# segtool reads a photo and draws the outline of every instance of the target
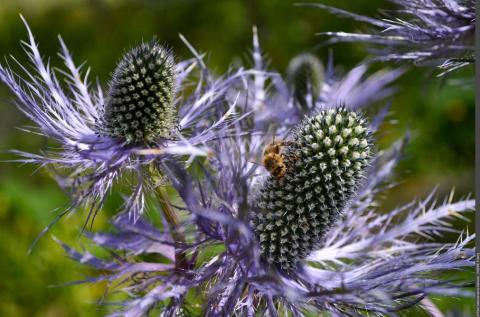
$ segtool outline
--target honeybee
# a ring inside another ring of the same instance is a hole
[[[265,147],[263,155],[263,166],[269,171],[271,175],[277,178],[280,178],[284,176],[287,170],[284,160],[284,156],[282,152],[282,148],[290,143],[285,141],[275,141],[275,138],[272,142]]]

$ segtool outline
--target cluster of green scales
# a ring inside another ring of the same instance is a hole
[[[251,220],[264,261],[285,270],[294,269],[298,263],[320,244],[324,235],[340,214],[345,205],[355,192],[361,181],[371,156],[371,144],[367,120],[360,114],[341,107],[320,112],[301,123],[281,153],[286,169],[283,175],[269,176],[257,194]],[[124,54],[113,74],[105,107],[104,124],[107,133],[130,144],[148,144],[159,138],[169,138],[177,123],[177,110],[174,104],[175,88],[175,63],[172,53],[153,40]],[[287,72],[293,96],[301,107],[307,107],[306,95],[310,96],[310,102],[318,98],[323,82],[323,66],[314,55],[303,54],[292,60]]]
[[[286,173],[279,177],[271,174],[263,184],[256,199],[256,208],[251,218],[263,258],[268,262],[286,270],[294,269],[299,261],[320,245],[325,234],[337,218],[348,201],[355,193],[363,177],[370,160],[372,147],[366,119],[359,114],[342,108],[323,111],[312,117],[308,118],[298,127],[291,140],[283,151],[283,161],[286,167]]]
[[[174,130],[177,120],[177,111],[173,102],[175,93],[175,62],[172,53],[156,42],[152,41],[141,45],[126,53],[116,67],[111,79],[104,117],[106,132],[110,135],[124,140],[128,143],[150,143],[159,138],[168,138]]]

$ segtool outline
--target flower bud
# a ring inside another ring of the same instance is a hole
[[[308,53],[304,53],[299,55],[298,55],[290,61],[287,70],[287,79],[293,91],[294,97],[301,107],[308,108],[308,104],[306,96],[310,95],[313,103],[317,100],[320,94],[324,80],[324,67],[317,57]]]

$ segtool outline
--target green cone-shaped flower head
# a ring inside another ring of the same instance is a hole
[[[315,116],[307,119],[297,128],[291,141],[287,142],[282,154],[286,168],[286,173],[282,177],[269,176],[260,189],[256,202],[257,209],[252,215],[252,222],[261,250],[263,258],[268,262],[286,270],[294,269],[299,260],[303,259],[322,242],[322,238],[337,218],[348,201],[356,191],[365,174],[372,154],[372,146],[367,121],[361,114],[341,108],[321,112]]]
[[[287,78],[293,92],[295,100],[303,107],[307,107],[308,104],[306,96],[311,95],[313,101],[317,100],[320,94],[324,81],[324,67],[317,57],[308,53],[304,53],[298,55],[290,61],[287,70]]]
[[[158,137],[168,138],[176,126],[177,118],[177,110],[173,103],[175,91],[175,66],[173,54],[155,41],[143,44],[131,50],[124,55],[114,71],[110,84],[104,117],[107,133],[115,137],[123,139],[128,143],[149,143]]]

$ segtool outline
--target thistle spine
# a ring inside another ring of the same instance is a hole
[[[291,270],[322,242],[322,238],[337,218],[348,201],[354,194],[364,176],[372,154],[372,142],[366,119],[360,114],[342,108],[323,111],[316,115],[305,120],[294,133],[293,139],[286,148],[284,157],[287,168],[286,174],[282,177],[269,176],[259,191],[256,203],[256,209],[252,216],[252,223],[264,260],[284,270]]]
[[[173,54],[155,41],[143,44],[131,50],[124,55],[116,67],[111,79],[104,117],[107,134],[123,139],[128,143],[151,143],[157,138],[169,138],[176,126],[177,118],[177,111],[173,103],[175,91],[175,66]]]

